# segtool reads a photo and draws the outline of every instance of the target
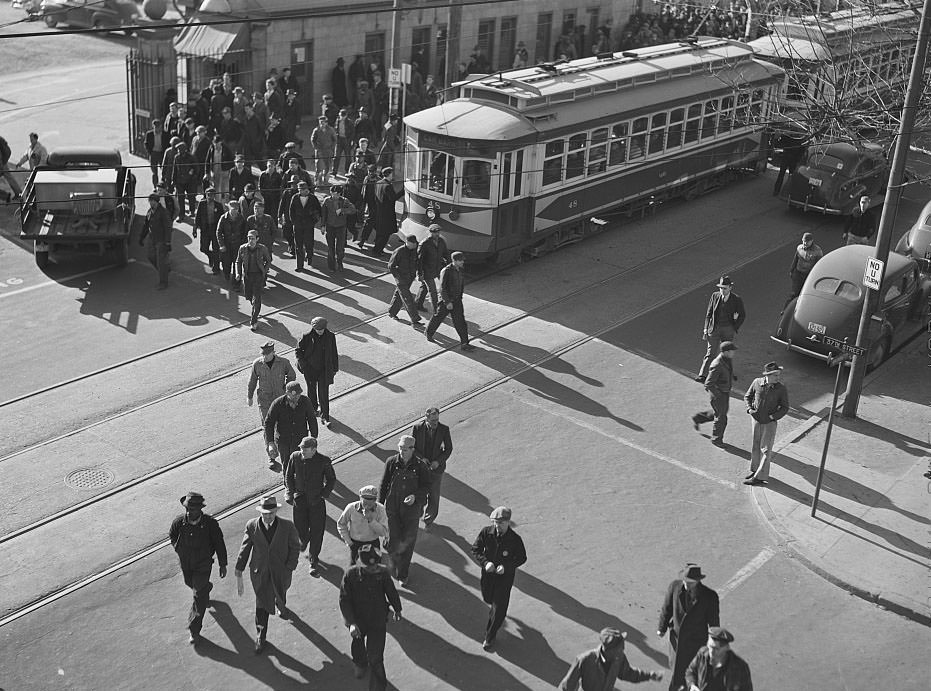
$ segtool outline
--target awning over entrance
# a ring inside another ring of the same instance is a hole
[[[175,40],[175,51],[179,56],[212,58],[221,60],[225,54],[240,46],[234,45],[240,37],[244,35],[245,24],[239,23],[214,26],[206,25],[190,25],[184,28],[180,34]]]

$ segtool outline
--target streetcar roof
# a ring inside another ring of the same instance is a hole
[[[700,37],[693,40],[648,47],[558,63],[547,63],[530,67],[501,71],[456,84],[463,96],[506,104],[522,111],[548,107],[554,104],[587,99],[652,83],[682,78],[693,74],[724,70],[732,66],[749,64],[753,58],[753,51],[746,44],[726,39]]]
[[[845,55],[857,49],[849,44],[852,35],[858,36],[859,40],[880,43],[891,43],[897,40],[895,34],[889,35],[890,31],[904,31],[912,27],[917,32],[919,18],[917,12],[918,8],[906,3],[894,2],[871,6],[846,9],[820,16],[789,17],[774,21],[771,26],[775,34],[809,41],[833,48],[838,55]],[[868,37],[879,31],[874,40]]]
[[[775,58],[802,61],[821,62],[830,60],[831,54],[829,50],[820,43],[807,39],[796,38],[774,33],[754,40],[747,44],[761,57],[771,59]]]
[[[511,144],[525,137],[536,135],[536,131],[531,122],[513,109],[497,104],[467,99],[457,99],[404,117],[405,124],[417,130],[435,133],[457,138]]]

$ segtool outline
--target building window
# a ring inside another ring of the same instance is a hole
[[[480,21],[478,27],[478,38],[476,47],[484,55],[487,60],[487,64],[491,65],[495,64],[494,56],[495,38],[495,30],[496,20],[491,19]]]
[[[501,19],[500,34],[500,40],[498,65],[499,69],[509,69],[512,67],[516,52],[516,31],[517,17],[504,17]]]
[[[365,34],[364,53],[366,67],[374,63],[378,65],[384,79],[388,78],[385,72],[385,64],[386,32],[370,32]]]
[[[422,78],[431,72],[431,27],[417,27],[412,30],[412,46],[410,62],[413,66],[416,61],[417,68]]]
[[[538,14],[536,36],[534,63],[538,63],[546,61],[550,53],[552,42],[552,32],[553,14],[549,12]]]

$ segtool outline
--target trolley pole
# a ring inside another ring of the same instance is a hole
[[[828,363],[831,366],[836,366],[837,370],[832,403],[829,414],[826,434],[815,488],[811,508],[811,516],[815,517],[822,485],[826,462],[833,425],[834,414],[839,396],[841,379],[841,374],[844,362],[849,360],[850,354],[845,352],[837,356],[832,356]]]
[[[912,65],[898,134],[896,139],[891,172],[878,230],[875,257],[885,266],[888,259],[892,231],[904,179],[905,166],[923,85],[923,78],[931,30],[931,0],[924,0],[920,23],[917,47]],[[854,355],[848,381],[843,409],[843,416],[856,418],[869,351],[865,355]],[[878,305],[880,291],[867,288],[855,343],[860,347],[867,347],[870,321]]]

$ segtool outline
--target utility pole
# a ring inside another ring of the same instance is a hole
[[[399,54],[400,46],[400,29],[401,7],[401,0],[393,0],[393,4],[391,30],[391,44],[390,48],[388,69],[390,70],[400,66]],[[390,86],[389,110],[389,114],[398,111],[399,96],[399,89]],[[389,75],[383,75],[386,79]]]
[[[887,263],[891,241],[891,236],[901,194],[906,162],[923,84],[923,78],[931,30],[931,0],[924,0],[920,23],[917,46],[913,61],[899,130],[895,145],[892,167],[878,231],[875,258],[883,262],[883,267]],[[850,370],[843,409],[843,416],[852,418],[856,417],[866,366],[870,355],[868,349],[865,355],[855,355]],[[867,294],[865,298],[858,329],[856,344],[861,347],[868,347],[870,319],[877,309],[880,291],[866,288]]]
[[[458,81],[458,68],[460,52],[460,38],[462,18],[462,7],[458,0],[450,0],[446,42],[446,54],[445,58],[446,68],[444,88],[449,88],[453,82]]]

